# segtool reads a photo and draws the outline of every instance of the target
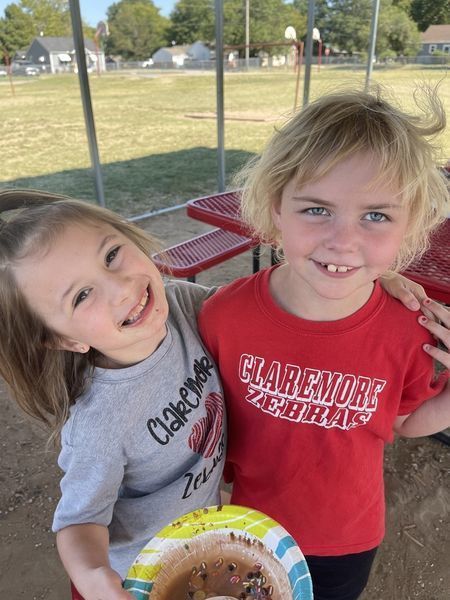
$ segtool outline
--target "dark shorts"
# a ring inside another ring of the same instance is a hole
[[[377,552],[377,548],[365,552],[340,556],[305,556],[310,571],[313,584],[314,600],[356,600],[360,595],[367,584],[373,561]]]

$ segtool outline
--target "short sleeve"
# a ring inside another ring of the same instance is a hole
[[[177,300],[178,307],[182,309],[185,315],[194,317],[196,320],[205,300],[209,298],[217,291],[218,287],[207,287],[194,283],[176,280],[178,281],[170,281],[166,283],[166,293],[170,303],[170,298],[176,298]],[[172,303],[171,310],[177,308]]]
[[[437,375],[435,366],[431,362],[428,356],[423,351],[423,356],[419,352],[417,360],[413,366],[408,372],[410,375],[405,382],[398,411],[398,416],[404,416],[413,412],[424,402],[440,393],[446,384],[448,377],[448,370]]]
[[[70,525],[89,523],[108,526],[112,519],[113,511],[124,475],[124,463],[120,451],[114,452],[102,452],[90,446],[88,441],[73,447],[63,440],[63,445],[58,462],[64,473],[60,486],[62,495],[55,512],[52,528],[55,532]]]

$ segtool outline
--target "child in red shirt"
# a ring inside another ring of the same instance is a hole
[[[359,92],[328,95],[307,106],[274,135],[261,157],[244,170],[243,215],[255,235],[279,250],[282,263],[220,289],[203,307],[199,320],[201,334],[219,367],[227,403],[229,430],[226,478],[234,483],[231,502],[253,507],[272,516],[290,532],[305,553],[313,581],[315,600],[356,600],[365,587],[375,553],[384,536],[383,448],[395,433],[409,437],[429,435],[450,425],[450,393],[445,374],[435,377],[431,355],[450,367],[449,353],[434,347],[431,331],[449,346],[450,313],[438,304],[427,300],[427,306],[442,324],[436,323],[406,309],[382,290],[377,278],[388,269],[403,270],[426,246],[429,234],[445,217],[448,206],[447,189],[426,137],[444,130],[444,112],[434,92],[428,95],[431,118],[426,122],[406,114],[375,95]]]

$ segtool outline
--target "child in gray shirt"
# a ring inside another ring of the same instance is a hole
[[[14,190],[0,193],[1,210],[22,208],[1,224],[0,237],[1,282],[0,309],[3,331],[0,344],[1,373],[21,407],[53,428],[53,436],[62,437],[59,464],[64,472],[61,484],[62,496],[53,519],[59,553],[69,576],[84,599],[124,600],[132,598],[120,585],[129,567],[146,542],[171,520],[200,507],[217,504],[225,450],[225,417],[222,392],[217,372],[197,333],[196,319],[201,303],[211,292],[206,288],[182,282],[164,283],[150,256],[155,244],[146,233],[108,210],[85,203],[39,192]]]

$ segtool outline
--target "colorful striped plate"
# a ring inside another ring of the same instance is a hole
[[[161,530],[143,549],[131,567],[124,583],[124,588],[133,594],[137,600],[151,600],[151,593],[155,580],[169,555],[178,548],[189,548],[189,540],[194,540],[208,532],[223,533],[224,539],[234,535],[236,539],[263,544],[266,550],[278,560],[287,576],[291,590],[292,600],[313,600],[311,579],[305,558],[294,540],[283,527],[269,517],[262,513],[249,508],[232,505],[223,505],[200,509],[184,515]]]

